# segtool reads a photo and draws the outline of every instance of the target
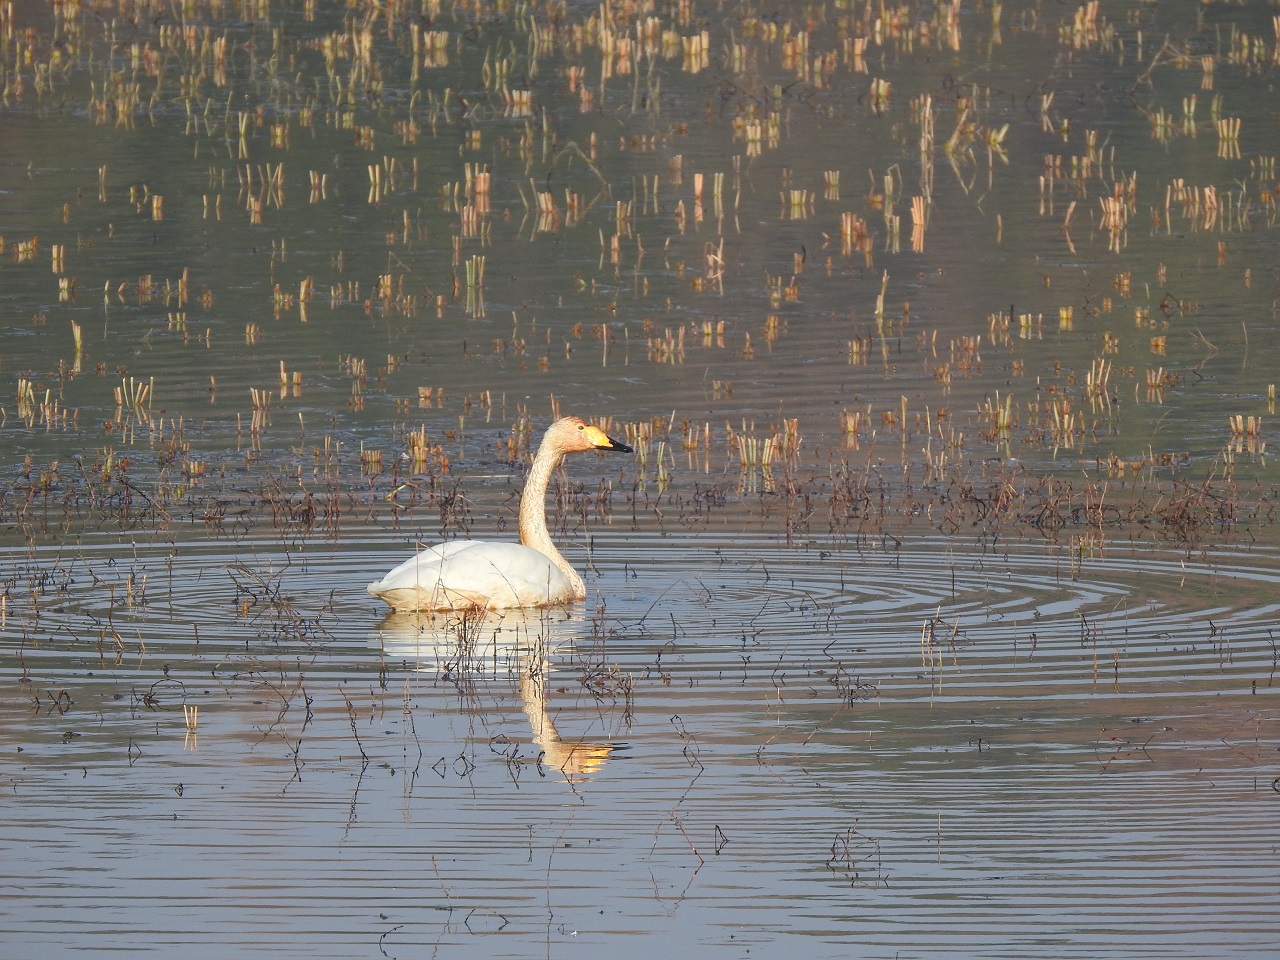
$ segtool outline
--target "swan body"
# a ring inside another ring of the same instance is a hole
[[[546,432],[534,460],[521,499],[519,515],[520,543],[467,540],[443,543],[422,550],[367,587],[367,592],[384,600],[396,611],[434,611],[542,607],[586,598],[585,583],[553,544],[546,525],[545,496],[551,475],[567,453],[597,450],[632,452],[631,448],[577,417],[558,419]]]
[[[395,610],[450,610],[474,608],[498,609],[539,606],[575,599],[576,585],[542,553],[518,543],[461,540],[439,544],[423,550],[391,570],[379,582],[369,585],[368,592],[383,599]]]

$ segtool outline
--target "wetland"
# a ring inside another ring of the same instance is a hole
[[[1280,933],[1277,487],[1267,451],[1280,368],[1276,6],[1266,3],[820,2],[775,6],[697,1],[606,3],[92,1],[0,4],[0,943],[6,955],[181,951],[191,956],[649,956],[664,950],[710,957],[1267,957]],[[459,538],[514,539],[522,478],[545,426],[569,413],[590,419],[636,452],[580,456],[551,480],[550,533],[587,582],[587,601],[544,610],[428,617],[391,613],[364,588],[422,545]]]

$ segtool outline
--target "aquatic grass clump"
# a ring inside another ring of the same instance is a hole
[[[325,416],[325,444],[340,434],[353,455],[340,466],[328,451],[306,464],[361,504],[410,502],[471,453],[449,431],[474,414],[467,399],[493,387],[484,364],[503,372],[503,391],[531,393],[525,374],[562,378],[578,394],[621,382],[647,357],[650,390],[624,388],[618,408],[642,423],[659,395],[668,427],[650,436],[639,482],[658,480],[665,494],[692,496],[671,455],[678,443],[700,473],[731,477],[787,462],[765,433],[712,432],[712,423],[797,419],[808,439],[788,469],[799,485],[829,469],[815,452],[838,446],[854,470],[892,434],[896,469],[938,484],[974,468],[961,437],[1059,473],[1072,455],[1127,477],[1225,457],[1220,424],[1187,443],[1165,442],[1142,407],[1186,402],[1190,367],[1228,343],[1216,329],[1190,343],[1177,323],[1210,301],[1216,279],[1196,276],[1191,264],[1238,265],[1249,289],[1252,234],[1275,220],[1274,161],[1242,154],[1259,116],[1239,94],[1273,51],[1272,39],[1237,28],[1212,52],[1154,30],[1154,9],[1117,31],[1095,4],[1054,16],[992,7],[990,17],[965,22],[954,8],[817,7],[807,20],[776,20],[747,12],[717,21],[696,1],[662,11],[627,7],[456,11],[429,3],[430,25],[400,22],[398,8],[370,9],[349,22],[325,23],[312,4],[286,14],[287,30],[221,21],[217,8],[197,2],[189,27],[140,16],[127,43],[79,8],[56,9],[53,30],[18,31],[4,61],[12,103],[87,93],[86,125],[101,122],[126,144],[142,131],[183,145],[171,172],[96,162],[98,191],[60,201],[50,227],[16,226],[5,244],[6,270],[29,269],[48,250],[38,303],[70,308],[110,249],[103,329],[72,319],[74,353],[57,367],[65,398],[32,368],[19,367],[17,410],[25,428],[78,429],[74,380],[84,364],[121,375],[109,437],[149,495],[166,504],[226,474],[230,446],[251,481],[223,494],[237,500],[263,476],[299,470],[298,432],[271,422],[290,399],[323,408],[338,395],[340,411],[298,410],[302,432]],[[1014,49],[1054,53],[1147,96],[1135,139],[1061,109],[1054,68],[1025,122],[1010,117],[994,89],[969,81],[941,92],[915,70],[923,56],[958,55],[978,43],[998,62]],[[163,333],[204,344],[199,381],[209,376],[208,407],[183,410],[190,379],[160,366],[167,417],[148,380],[130,380],[115,347],[160,300],[159,327],[141,341],[149,353]],[[1010,212],[989,207],[1013,168],[1039,174],[1019,237],[1056,244],[1061,263],[1034,266],[1035,283],[1012,282],[1026,260],[1009,244]],[[714,50],[725,52],[719,111],[690,110],[686,80],[704,84]],[[211,256],[195,269],[157,254],[197,220]],[[853,132],[869,173],[862,188],[848,186],[848,157],[823,148]],[[1132,301],[1138,337],[1094,321]],[[1137,150],[1152,129],[1196,158]],[[493,328],[486,302],[510,302],[520,329]],[[1111,257],[1096,281],[1070,253]],[[226,398],[249,390],[251,411],[217,413]],[[490,14],[485,41],[468,47],[473,17]],[[201,185],[189,205],[171,183],[184,175]],[[911,250],[897,244],[904,212],[912,218]],[[235,284],[206,265],[234,259]],[[512,463],[529,455],[513,435],[504,452]],[[328,310],[316,312],[315,287],[329,288]],[[583,330],[601,341],[587,366]],[[423,420],[405,423],[416,390]],[[890,296],[912,288],[900,315]],[[227,510],[200,498],[199,516]],[[236,335],[213,338],[235,315]],[[833,330],[841,368],[829,363]],[[261,84],[245,71],[267,63]]]

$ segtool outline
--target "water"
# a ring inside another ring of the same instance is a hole
[[[1275,140],[1266,96],[1275,32],[1261,9],[1086,11],[905,5],[891,24],[866,3],[813,4],[801,19],[703,4],[623,7],[573,4],[555,11],[487,4],[440,7],[328,10],[312,4],[169,8],[0,10],[0,380],[0,811],[0,944],[5,955],[181,951],[196,956],[597,956],[1131,957],[1271,956],[1276,938],[1276,493],[1266,453],[1276,355]],[[548,498],[553,534],[590,585],[587,602],[562,610],[471,619],[392,616],[362,589],[421,543],[460,536],[511,539],[528,446],[558,411],[603,419],[637,456],[573,461]],[[913,197],[925,200],[925,232],[913,248]],[[1216,118],[1241,118],[1238,142],[1219,135]],[[466,185],[487,168],[490,193]]]
[[[1085,562],[1077,572],[1059,549],[1030,547],[988,552],[928,538],[895,550],[702,534],[644,538],[604,528],[592,538],[596,600],[572,611],[498,617],[465,626],[381,614],[353,588],[398,554],[399,543],[377,533],[292,553],[275,541],[142,545],[128,551],[111,538],[14,559],[24,583],[68,575],[72,583],[45,596],[39,617],[10,608],[10,626],[22,622],[21,674],[7,682],[5,731],[11,875],[6,887],[12,941],[72,951],[121,935],[146,952],[177,948],[322,956],[441,947],[466,956],[593,952],[623,936],[635,954],[697,942],[699,951],[734,956],[749,946],[775,953],[943,955],[958,949],[986,955],[1193,956],[1212,943],[1237,955],[1264,955],[1272,932],[1273,743],[1267,689],[1276,668],[1273,552],[1194,557],[1141,548]],[[127,592],[127,576],[146,577],[146,605],[106,602]],[[182,708],[199,708],[190,732]]]

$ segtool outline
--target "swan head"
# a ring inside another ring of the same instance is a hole
[[[543,443],[560,455],[577,452],[585,452],[594,450],[633,453],[633,448],[608,436],[604,431],[578,417],[565,417],[555,422],[548,428]]]

